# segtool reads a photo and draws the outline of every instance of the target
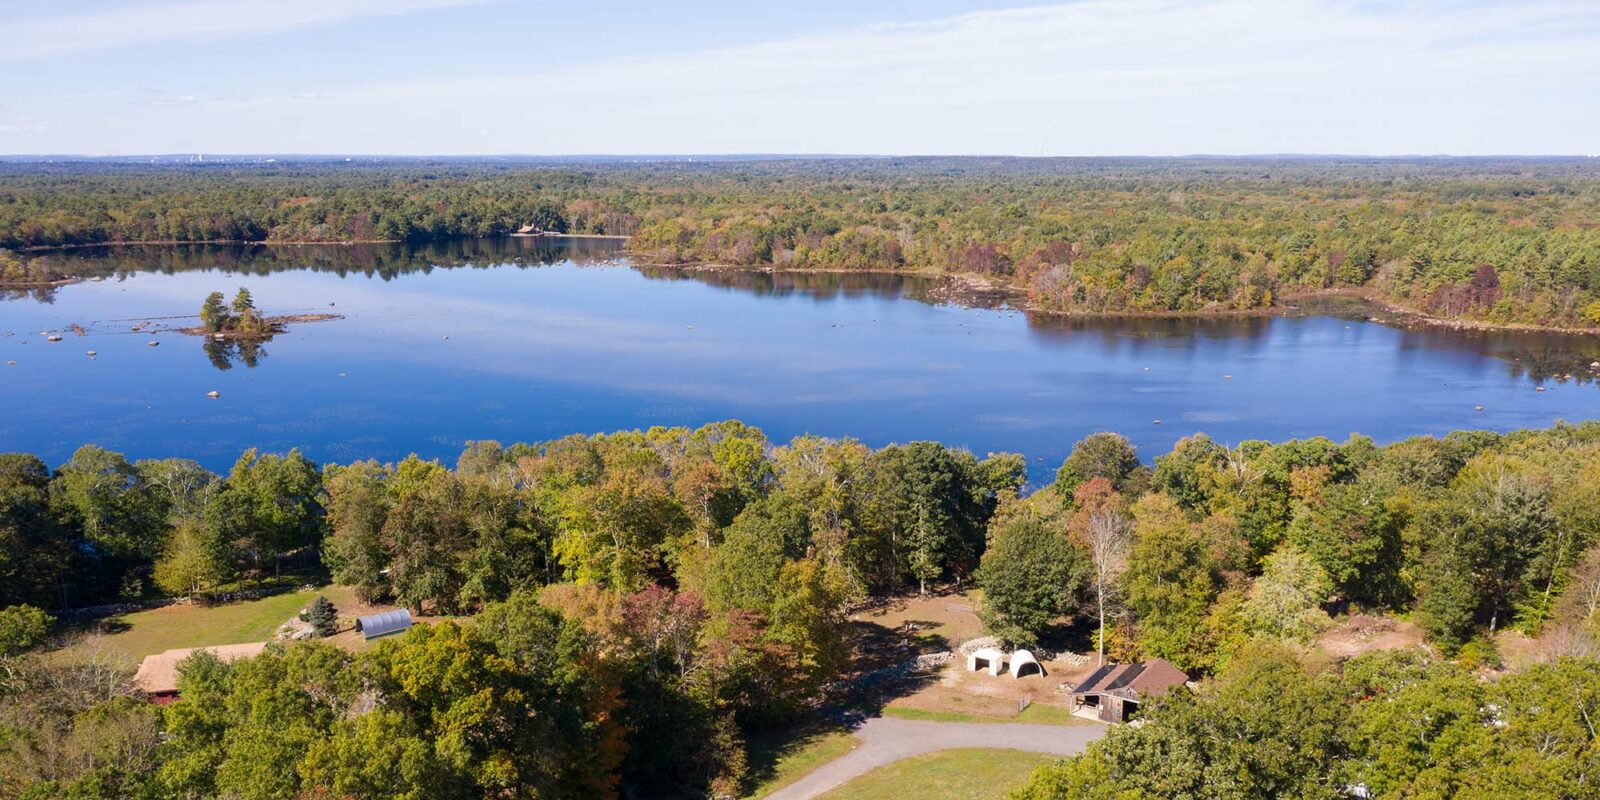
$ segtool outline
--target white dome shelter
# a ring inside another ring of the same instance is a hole
[[[1010,672],[1014,680],[1022,677],[1024,669],[1030,666],[1041,677],[1046,675],[1043,667],[1029,650],[1016,650],[1010,657]]]
[[[1004,668],[1005,662],[1005,654],[997,648],[981,648],[968,655],[968,671],[977,671],[981,668],[986,670],[991,675],[998,676]]]

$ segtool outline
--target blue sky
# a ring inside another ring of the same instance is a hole
[[[1059,4],[976,2],[972,0],[812,0],[802,3],[605,0],[571,3],[470,0],[0,0],[0,153],[222,153],[535,154],[808,153],[1084,155],[1221,153],[1502,154],[1590,154],[1600,152],[1600,4],[1587,0],[1361,2],[1350,0],[1093,0]]]

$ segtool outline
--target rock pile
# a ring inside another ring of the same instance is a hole
[[[297,615],[289,619],[279,626],[274,638],[279,641],[304,641],[316,638],[317,634],[311,623]]]

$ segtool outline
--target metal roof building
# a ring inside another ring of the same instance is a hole
[[[362,633],[365,639],[369,639],[404,631],[412,627],[413,621],[409,610],[403,608],[357,618],[355,629]]]

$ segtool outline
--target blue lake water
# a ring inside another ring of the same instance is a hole
[[[630,267],[607,242],[456,242],[418,251],[398,246],[273,248],[132,248],[61,255],[105,278],[0,300],[0,451],[29,451],[56,465],[81,444],[94,443],[139,457],[185,456],[222,471],[248,446],[279,452],[296,446],[318,461],[393,460],[411,453],[453,461],[466,440],[532,441],[574,433],[743,418],[780,442],[800,433],[855,437],[873,445],[929,438],[976,451],[1026,453],[1034,480],[1046,479],[1077,439],[1097,430],[1128,434],[1148,461],[1185,435],[1201,430],[1221,441],[1365,433],[1382,441],[1465,428],[1515,429],[1600,416],[1600,392],[1587,365],[1600,357],[1600,341],[1548,335],[1401,329],[1354,318],[1311,315],[1229,319],[1064,321],[1002,309],[931,303],[940,283],[884,276],[729,274],[692,275]],[[162,328],[190,325],[204,295],[244,286],[267,314],[338,312],[344,319],[296,325],[249,353]]]

